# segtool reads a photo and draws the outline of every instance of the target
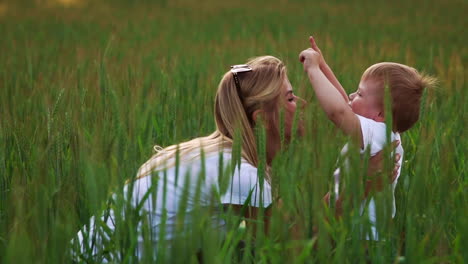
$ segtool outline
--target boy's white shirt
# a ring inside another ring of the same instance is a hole
[[[360,150],[360,154],[364,154],[369,148],[370,156],[375,156],[380,151],[381,151],[387,142],[386,137],[386,124],[382,122],[377,122],[373,120],[356,114],[359,119],[362,133],[363,145],[365,147]],[[401,141],[394,152],[400,155],[400,160],[398,161],[399,167],[396,178],[392,184],[392,217],[394,217],[396,213],[396,207],[394,193],[401,171],[404,151],[399,133],[392,132],[390,142],[397,140]],[[371,226],[373,240],[378,240],[379,238],[376,228],[376,207],[375,200],[371,197],[367,209]],[[334,171],[335,184],[334,189],[336,199],[338,198],[339,194],[340,169],[339,168]],[[344,156],[348,153],[348,144],[346,144],[341,151],[341,155]],[[366,200],[362,202],[361,209],[362,214],[365,210]],[[345,160],[345,167],[347,163]]]
[[[251,193],[250,206],[257,207],[261,205],[265,208],[272,204],[271,186],[267,181],[263,181],[262,199],[260,195],[260,186],[256,168],[242,158],[240,167],[237,166],[224,194],[220,193],[219,179],[220,153],[207,153],[204,162],[204,169],[200,158],[190,159],[197,153],[189,153],[184,160],[189,160],[179,165],[177,181],[176,180],[176,167],[168,168],[165,173],[160,171],[158,177],[152,176],[143,177],[135,181],[133,185],[129,184],[124,187],[124,197],[127,197],[130,185],[133,189],[131,205],[135,207],[143,201],[142,210],[147,213],[148,221],[152,230],[153,241],[157,240],[164,207],[167,215],[166,222],[166,239],[171,240],[175,234],[176,218],[184,189],[185,182],[189,180],[189,193],[185,211],[188,213],[193,210],[195,205],[194,196],[198,178],[203,169],[205,174],[200,189],[201,193],[200,200],[201,206],[216,206],[213,202],[213,188],[217,190],[219,195],[218,205],[224,204],[243,205]],[[114,211],[110,209],[110,217],[105,221],[110,230],[115,230],[115,218]],[[226,150],[222,152],[224,168],[231,162],[231,150]],[[224,229],[225,221],[214,216],[213,220],[214,228]],[[91,217],[90,225],[83,228],[91,235],[95,233],[94,228],[95,217]],[[138,251],[140,258],[143,249],[144,239],[139,233],[138,238]],[[81,250],[85,248],[81,229],[78,234]],[[163,195],[164,185],[166,185],[166,203],[163,205]],[[151,192],[150,197],[145,200],[144,196],[149,191]],[[150,190],[157,184],[157,192]],[[186,224],[190,224],[190,218],[186,218]],[[141,223],[138,223],[138,230],[141,231]],[[110,238],[106,237],[100,238],[98,234],[98,240]]]

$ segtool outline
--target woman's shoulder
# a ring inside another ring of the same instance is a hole
[[[236,163],[239,164],[239,163],[234,160],[231,149],[224,149],[224,150],[217,152],[211,153],[206,155],[205,159],[206,161],[206,166],[213,166],[217,167],[221,166],[225,167],[232,164]],[[238,164],[236,167],[238,170],[239,168],[242,173],[252,173],[257,174],[257,168],[248,162],[247,160],[242,157],[240,157],[240,166]]]
[[[166,161],[164,168],[158,168],[152,164],[157,162],[151,159],[144,164],[139,170],[138,175],[148,175],[160,171],[165,171],[166,174],[171,174],[173,170],[177,170],[180,173],[190,172],[193,174],[197,174],[202,170],[207,174],[217,175],[221,167],[225,169],[229,166],[236,163],[234,159],[233,160],[232,150],[227,148],[218,151],[204,152],[200,149],[196,149],[184,154],[177,162],[175,156]],[[236,166],[234,171],[243,175],[247,174],[250,175],[257,175],[257,168],[251,164],[245,159],[241,157],[240,160],[240,165],[233,165]]]

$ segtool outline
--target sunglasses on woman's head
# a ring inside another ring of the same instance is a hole
[[[245,64],[238,64],[240,65],[235,65],[231,66],[231,70],[230,70],[233,75],[235,83],[239,97],[240,99],[241,92],[240,94],[241,90],[240,83],[238,77],[238,73],[248,72],[252,71],[252,69],[249,65]]]

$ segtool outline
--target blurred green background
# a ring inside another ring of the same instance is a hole
[[[109,194],[121,188],[125,180],[134,176],[139,166],[150,157],[154,145],[167,146],[214,131],[213,102],[218,83],[230,65],[243,63],[250,57],[269,54],[281,58],[288,67],[288,74],[296,93],[309,101],[307,115],[309,132],[300,144],[294,145],[279,158],[274,167],[274,175],[287,208],[305,229],[303,240],[294,241],[287,235],[262,238],[255,245],[264,257],[253,256],[248,261],[280,263],[287,261],[352,263],[370,261],[374,263],[462,263],[467,260],[468,211],[466,170],[468,142],[466,133],[468,96],[465,83],[468,51],[466,35],[468,7],[466,0],[388,1],[298,1],[234,1],[64,0],[10,1],[0,0],[0,263],[66,263],[71,261],[68,251],[69,241],[90,216],[102,210]],[[358,241],[350,228],[353,216],[337,221],[325,222],[320,200],[329,189],[333,169],[341,147],[347,139],[337,134],[317,103],[298,59],[299,52],[308,47],[308,35],[314,36],[328,62],[347,91],[354,91],[362,73],[369,65],[382,61],[393,61],[407,64],[439,78],[439,86],[426,92],[419,124],[402,137],[406,153],[402,174],[397,190],[397,216],[388,226],[388,245],[369,246],[366,241]],[[223,251],[213,251],[213,262],[234,261]],[[281,234],[282,219],[275,218],[277,234]],[[193,262],[193,256],[186,252],[182,262]],[[318,240],[311,233],[312,225],[319,228]],[[298,245],[307,248],[298,255],[294,248]]]

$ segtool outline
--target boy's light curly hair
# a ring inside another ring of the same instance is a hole
[[[409,129],[417,122],[419,118],[421,99],[425,88],[430,88],[435,86],[437,82],[437,79],[431,76],[419,72],[415,69],[406,65],[390,62],[381,62],[373,65],[366,70],[363,75],[363,80],[370,80],[378,81],[383,88],[386,86],[390,87],[392,116],[393,122],[393,130],[402,133]]]

